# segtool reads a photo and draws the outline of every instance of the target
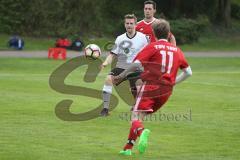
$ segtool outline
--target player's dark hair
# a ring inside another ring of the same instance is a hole
[[[137,17],[133,14],[129,14],[125,15],[125,18],[123,19],[134,19],[136,24],[137,22]]]
[[[147,4],[152,4],[154,9],[156,9],[156,2],[155,2],[151,0],[148,0],[144,2],[144,6]]]
[[[154,23],[153,21],[152,27],[155,35],[157,39],[167,39],[168,37],[168,35],[170,31],[170,26],[169,22],[163,19],[157,19],[157,21],[156,19]]]

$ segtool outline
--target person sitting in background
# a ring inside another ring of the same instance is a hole
[[[79,38],[76,38],[73,42],[71,46],[71,48],[72,50],[81,51],[84,45],[83,41]]]
[[[65,37],[64,37],[57,39],[57,40],[55,44],[56,47],[69,49],[71,46],[71,41]]]
[[[8,47],[18,50],[22,50],[24,47],[24,41],[20,36],[16,36],[17,35],[10,37],[10,38],[8,42]]]

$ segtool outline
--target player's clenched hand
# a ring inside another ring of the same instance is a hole
[[[105,64],[101,64],[100,67],[101,71],[102,70],[107,66]]]

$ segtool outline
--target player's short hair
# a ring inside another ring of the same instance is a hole
[[[155,2],[151,0],[148,0],[144,2],[144,6],[147,4],[152,4],[154,9],[156,9],[156,2]]]
[[[124,20],[127,19],[134,19],[135,23],[137,23],[137,17],[133,14],[126,14],[124,18]]]
[[[164,19],[158,19],[154,21],[152,25],[153,30],[155,35],[157,39],[167,39],[168,37],[168,35],[170,31],[170,25],[168,21]]]

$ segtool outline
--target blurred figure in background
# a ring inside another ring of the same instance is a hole
[[[15,35],[11,37],[10,38],[8,42],[8,47],[18,50],[22,50],[24,47],[24,41],[20,36],[16,35]]]

